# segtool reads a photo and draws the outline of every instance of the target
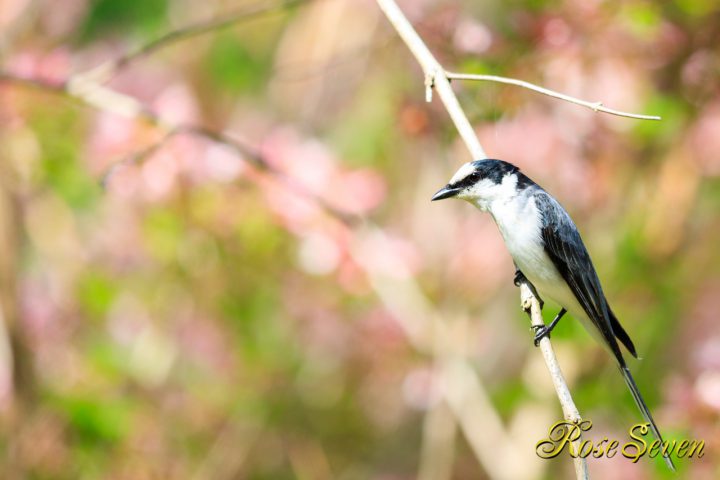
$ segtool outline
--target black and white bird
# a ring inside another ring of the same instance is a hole
[[[553,300],[562,308],[549,326],[536,329],[535,345],[554,328],[566,312],[582,322],[585,328],[613,355],[639,409],[657,439],[663,441],[660,433],[625,362],[618,341],[637,359],[637,354],[632,341],[609,306],[590,256],[573,221],[558,201],[525,175],[515,166],[505,161],[488,159],[470,162],[463,165],[446,185],[432,197],[433,201],[450,198],[466,200],[482,211],[490,213],[497,225],[516,266],[516,283],[524,278],[532,284],[535,293]],[[674,470],[673,461],[666,455],[665,460],[669,467]]]

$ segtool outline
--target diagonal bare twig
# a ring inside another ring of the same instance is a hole
[[[474,158],[478,159],[487,157],[477,137],[472,126],[465,115],[453,91],[443,68],[430,51],[401,11],[393,1],[378,0],[378,4],[420,64],[425,75],[426,99],[430,101],[432,88],[437,91],[461,136]]]
[[[555,354],[548,335],[539,341],[539,346],[553,382],[554,387],[562,408],[564,416],[567,421],[579,423],[582,419],[578,410],[574,403],[570,392],[564,377],[555,358]],[[544,324],[538,299],[534,296],[530,287],[525,281],[520,284],[521,300],[521,308],[528,313],[532,326],[544,326]],[[589,475],[586,462],[575,457],[574,464],[577,479],[588,479]],[[576,452],[580,452],[580,438],[572,442],[574,448]]]
[[[602,102],[590,102],[540,86],[534,84],[526,81],[512,78],[492,75],[457,73],[446,71],[445,76],[449,79],[487,81],[513,85],[528,89],[545,95],[589,108],[596,112],[602,112],[618,116],[637,119],[648,120],[661,120],[661,116],[648,115],[625,112],[605,107]]]

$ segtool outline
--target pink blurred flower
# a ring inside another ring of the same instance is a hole
[[[469,218],[460,225],[454,236],[457,240],[456,244],[453,248],[453,255],[449,258],[448,275],[462,288],[468,288],[475,295],[488,295],[493,292],[504,282],[509,282],[513,273],[513,268],[511,259],[494,222],[488,217]],[[462,239],[473,238],[473,242],[467,242]]]
[[[345,212],[359,214],[366,213],[381,204],[385,197],[386,187],[383,177],[374,170],[363,169],[336,174],[323,195],[329,203]]]
[[[478,132],[485,148],[493,153],[494,157],[504,159],[522,167],[530,169],[541,169],[552,165],[559,150],[568,148],[562,142],[556,129],[553,125],[548,116],[533,109],[528,108],[513,118],[505,118],[497,122],[481,126]]]
[[[241,158],[237,152],[229,150],[231,149],[225,145],[213,144],[208,146],[202,158],[204,168],[210,180],[225,183],[229,183],[237,179],[245,170],[247,166],[243,158]]]
[[[284,184],[281,184],[275,181],[265,179],[259,183],[262,187],[267,206],[279,217],[285,227],[297,234],[302,234],[313,224],[319,222],[322,217],[322,211],[316,202],[304,195],[297,193]]]
[[[641,109],[644,96],[642,93],[641,76],[642,71],[627,61],[616,58],[609,57],[594,64],[591,71],[587,72],[585,83],[584,94],[580,96],[591,100],[600,99],[604,105],[611,107],[621,107],[626,111],[637,111]],[[606,115],[601,118],[613,127],[627,129],[631,127],[631,123]]]
[[[694,158],[700,167],[706,175],[720,175],[720,145],[720,115],[720,101],[715,101],[704,108],[698,119],[691,128],[690,133],[690,146],[694,154]]]
[[[546,21],[543,28],[543,39],[546,44],[552,47],[561,47],[571,40],[572,32],[570,27],[564,19],[557,17]]]
[[[175,124],[192,124],[197,123],[199,116],[199,110],[195,96],[187,84],[181,83],[174,83],[162,90],[158,95],[153,102],[153,106],[156,113],[159,117]]]
[[[720,371],[720,336],[715,335],[702,339],[701,341],[693,351],[693,362],[700,370],[709,370],[711,369]]]
[[[694,385],[695,391],[699,399],[716,410],[720,411],[720,371],[705,371],[696,380]]]
[[[464,18],[458,22],[455,33],[453,37],[453,42],[458,50],[468,53],[472,53],[481,54],[489,49],[493,41],[492,34],[488,27],[482,23],[472,19]]]
[[[339,265],[341,258],[341,251],[339,247],[332,237],[323,233],[318,231],[314,231],[303,237],[300,242],[298,254],[298,261],[303,270],[311,274],[320,275],[327,274],[335,270]]]
[[[174,184],[178,171],[178,165],[173,155],[169,152],[162,150],[152,156],[144,162],[141,168],[141,175],[143,183],[145,198],[150,201],[157,201],[167,196]]]
[[[420,268],[422,261],[414,243],[386,233],[375,232],[357,240],[356,255],[365,270],[396,278],[406,278],[412,276]]]
[[[431,408],[441,400],[442,396],[434,370],[427,368],[416,368],[407,373],[402,385],[404,397],[407,404],[411,407],[418,410],[427,410]]]
[[[301,188],[323,199],[333,206],[350,213],[364,213],[375,207],[383,200],[385,192],[384,182],[380,175],[370,169],[352,170],[344,169],[329,147],[318,140],[304,138],[292,128],[277,128],[266,140],[263,145],[263,152],[269,164],[287,175],[291,182],[298,184]]]
[[[131,165],[121,165],[114,166],[108,174],[106,182],[106,187],[110,193],[124,200],[130,200],[134,198],[139,188],[141,179],[140,170],[137,166]]]
[[[60,83],[66,79],[70,73],[71,69],[71,59],[69,51],[63,48],[59,48],[48,53],[26,50],[15,53],[6,61],[7,70],[19,76]]]
[[[356,347],[366,358],[375,359],[385,359],[390,352],[397,351],[407,347],[407,339],[405,331],[393,315],[383,308],[377,307],[372,310],[358,320],[356,334],[362,341],[358,342]]]
[[[355,262],[348,260],[342,262],[337,273],[338,285],[351,295],[360,296],[367,295],[371,290],[370,286],[364,273]]]
[[[696,86],[702,84],[712,73],[713,69],[717,67],[718,63],[715,53],[708,50],[698,50],[691,55],[682,68],[682,76],[683,82],[689,85]]]
[[[113,164],[129,158],[138,153],[144,148],[160,140],[160,133],[154,129],[140,124],[134,120],[111,113],[98,111],[95,115],[95,120],[87,143],[84,157],[91,171],[95,174],[103,173]]]

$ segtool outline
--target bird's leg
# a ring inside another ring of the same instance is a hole
[[[513,281],[514,285],[519,287],[520,285],[523,281],[527,282],[526,278],[519,268],[516,267],[516,268]]]
[[[533,329],[535,330],[534,344],[537,348],[541,339],[547,336],[549,338],[551,332],[566,312],[566,308],[561,308],[561,309],[553,320],[548,326],[542,325],[533,325]]]
[[[538,293],[535,287],[525,276],[520,269],[516,265],[516,269],[514,277],[514,285],[519,287],[523,282],[527,285],[531,291],[534,297],[538,300],[541,309],[541,311],[544,305],[544,302]]]

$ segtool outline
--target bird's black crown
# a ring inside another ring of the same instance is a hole
[[[501,183],[504,177],[510,174],[517,173],[518,177],[518,188],[523,188],[533,183],[530,179],[520,172],[518,167],[506,161],[495,159],[486,159],[470,162],[474,169],[470,174],[449,185],[454,188],[465,188],[473,185],[479,181],[485,179],[489,180],[496,184]]]

